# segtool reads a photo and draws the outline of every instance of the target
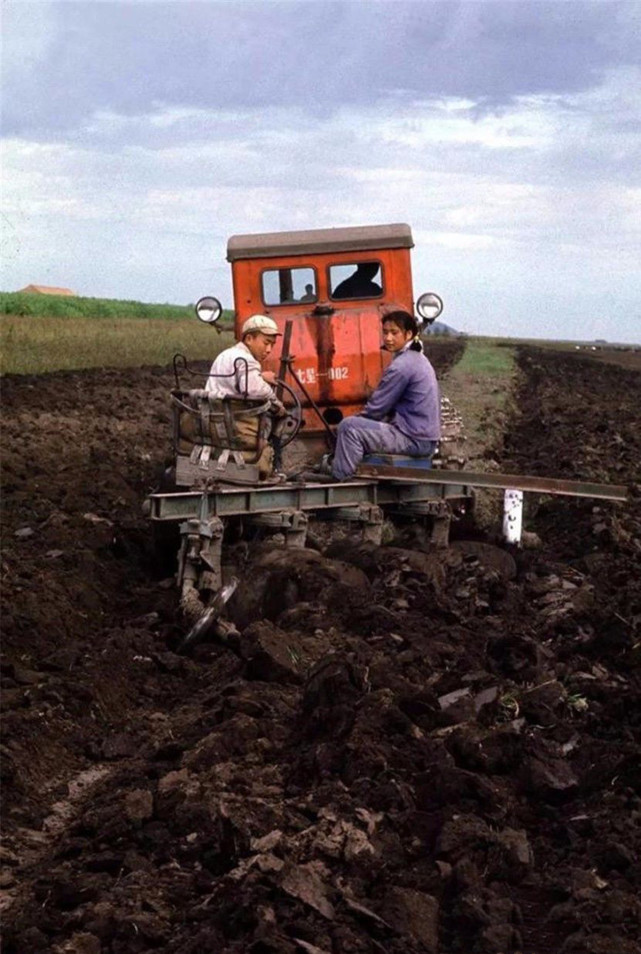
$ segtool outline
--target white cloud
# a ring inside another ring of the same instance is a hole
[[[229,233],[407,220],[414,228],[416,290],[429,286],[446,294],[452,322],[471,329],[480,299],[489,331],[531,334],[542,325],[529,300],[543,287],[548,301],[563,303],[553,322],[565,321],[568,337],[579,336],[585,289],[600,287],[615,275],[621,308],[641,297],[635,260],[639,244],[638,132],[632,125],[640,78],[636,70],[610,71],[599,89],[569,96],[524,96],[494,112],[480,112],[472,100],[460,97],[424,99],[403,107],[389,98],[368,108],[345,107],[314,117],[298,106],[234,111],[157,105],[147,113],[124,116],[112,110],[97,111],[72,142],[34,143],[16,137],[5,144],[5,201],[11,249],[19,248],[8,264],[3,283],[9,289],[43,278],[38,267],[46,261],[47,277],[88,294],[186,301],[211,288],[206,276],[214,276],[228,303],[230,290],[224,254]],[[567,306],[569,292],[576,292],[577,303]]]
[[[18,3],[5,1],[2,5],[3,34],[2,41],[2,64],[5,77],[23,82],[29,80],[56,41],[58,35],[56,18],[52,3],[43,2],[33,3]]]
[[[498,243],[491,236],[469,232],[434,232],[427,235],[427,239],[430,244],[440,246],[449,249],[470,251],[471,250],[485,250]]]

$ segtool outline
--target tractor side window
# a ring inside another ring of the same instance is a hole
[[[316,277],[313,267],[299,267],[297,268],[283,268],[264,271],[262,275],[262,292],[265,305],[275,305],[312,302],[317,301],[317,290]]]
[[[333,299],[357,299],[381,296],[382,292],[382,267],[379,262],[373,261],[330,266],[329,272],[330,276],[330,294]]]

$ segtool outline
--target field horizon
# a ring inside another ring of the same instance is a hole
[[[183,353],[191,360],[212,360],[220,350],[230,344],[234,312],[226,309],[217,327],[221,334],[196,319],[193,305],[172,305],[128,300],[18,292],[0,292],[0,374],[40,374],[56,371],[100,367],[124,367],[168,364],[175,353]],[[491,348],[531,345],[562,350],[588,350],[601,356],[609,352],[632,352],[641,354],[641,345],[603,340],[539,339],[475,335],[461,332],[455,334],[425,336],[427,353],[432,339],[461,337]]]

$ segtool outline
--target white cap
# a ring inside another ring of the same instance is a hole
[[[241,330],[241,337],[248,333],[253,333],[258,332],[270,336],[276,336],[281,334],[275,321],[271,318],[265,315],[260,314],[256,314],[249,317],[243,324]]]

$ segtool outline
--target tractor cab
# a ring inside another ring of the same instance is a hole
[[[250,314],[265,314],[276,320],[282,335],[264,367],[296,389],[302,406],[302,437],[309,449],[327,449],[328,434],[345,417],[360,411],[379,381],[390,356],[381,349],[381,318],[387,309],[400,308],[414,313],[410,251],[414,244],[410,227],[405,224],[384,225],[240,235],[229,238],[226,255],[232,270],[236,334]],[[423,321],[430,322],[439,315],[443,304],[438,296],[428,292],[417,300],[417,310]],[[222,307],[216,298],[204,298],[196,305],[199,318],[214,323],[222,313]]]

